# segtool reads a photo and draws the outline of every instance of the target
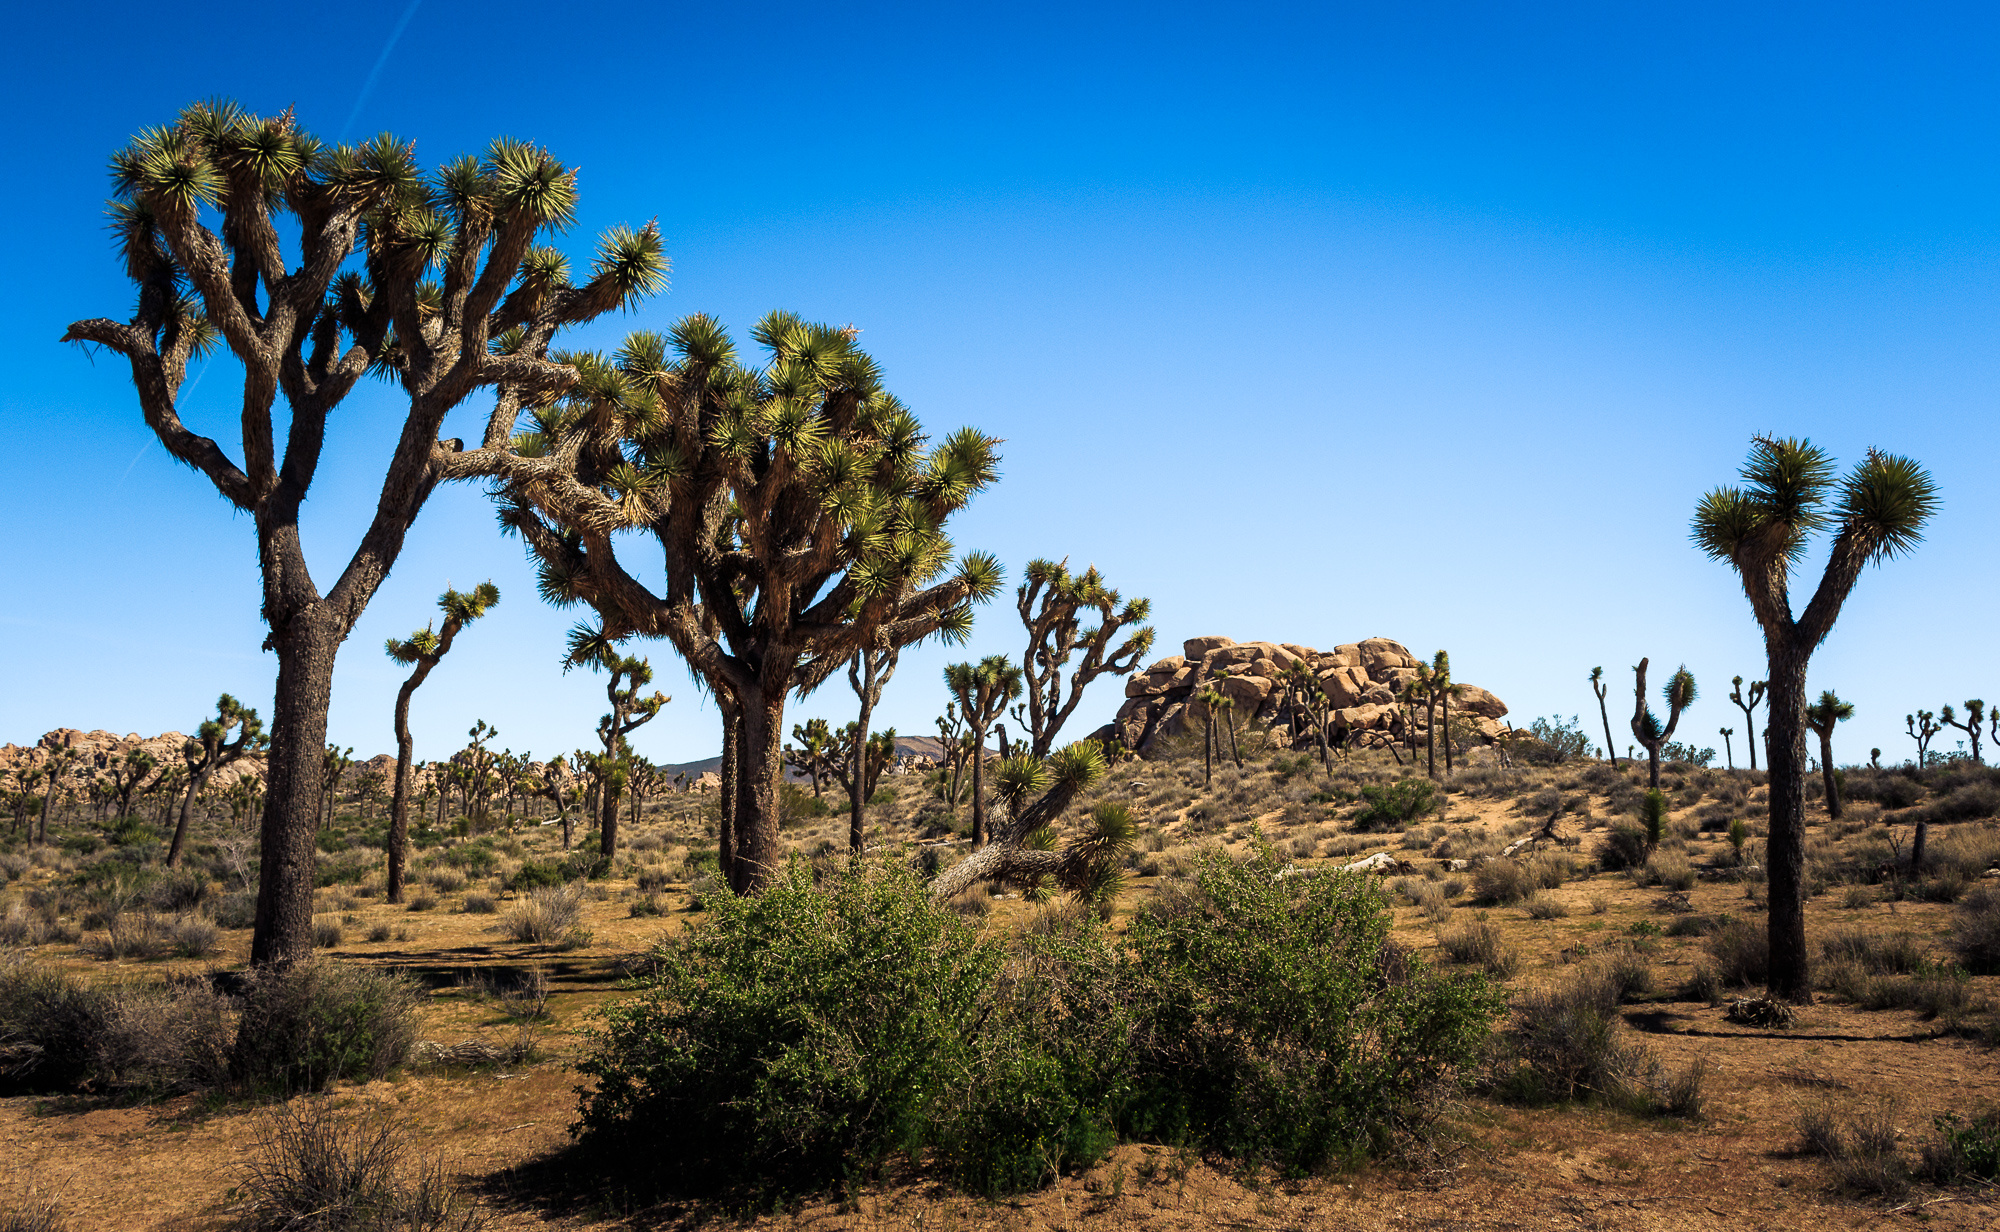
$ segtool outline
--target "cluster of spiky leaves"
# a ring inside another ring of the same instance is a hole
[[[852,332],[773,312],[752,331],[769,356],[761,367],[744,363],[723,327],[699,313],[679,321],[668,334],[634,331],[611,357],[593,353],[563,355],[580,377],[562,397],[530,408],[511,446],[517,458],[557,460],[560,476],[536,469],[502,484],[502,522],[515,530],[546,516],[537,548],[544,597],[561,605],[589,598],[587,553],[615,531],[650,529],[665,539],[676,513],[699,520],[698,541],[717,556],[743,613],[749,614],[771,568],[789,560],[817,559],[816,573],[841,573],[847,618],[873,599],[894,599],[939,578],[953,556],[942,522],[997,475],[996,441],[966,428],[933,447],[912,412],[883,388],[876,362],[855,345]],[[970,554],[958,570],[981,599],[998,587],[999,566],[989,555]],[[960,602],[942,616],[947,635],[970,626],[970,607]]]
[[[448,633],[442,638],[429,623],[406,639],[387,638],[384,653],[399,663],[412,664],[429,659],[435,659],[447,651],[450,634],[484,615],[487,610],[499,602],[500,594],[496,586],[488,580],[466,593],[449,588],[439,597],[438,604],[445,617]]]

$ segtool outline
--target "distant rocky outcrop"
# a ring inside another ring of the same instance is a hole
[[[181,750],[190,737],[174,730],[149,738],[132,733],[122,736],[103,730],[84,731],[62,727],[44,734],[33,746],[0,745],[0,777],[13,782],[17,772],[47,765],[61,749],[77,754],[64,775],[64,783],[81,789],[118,763],[131,749],[141,749],[151,755],[162,769],[183,765]],[[208,784],[212,790],[227,790],[243,777],[262,779],[266,769],[261,756],[249,755],[217,770]]]
[[[1313,673],[1331,701],[1333,737],[1366,745],[1405,738],[1405,718],[1396,703],[1397,690],[1415,676],[1418,661],[1402,644],[1380,637],[1321,651],[1301,645],[1260,641],[1240,644],[1227,637],[1209,636],[1186,640],[1182,654],[1166,657],[1128,679],[1124,703],[1112,725],[1118,740],[1144,755],[1154,751],[1162,739],[1201,727],[1206,708],[1194,695],[1210,681],[1233,702],[1235,716],[1271,725],[1276,739],[1290,740],[1290,697],[1281,677],[1295,664],[1304,663]],[[1461,683],[1452,703],[1453,713],[1470,716],[1485,739],[1495,740],[1507,729],[1499,720],[1509,712],[1503,701],[1483,688]],[[1425,717],[1420,708],[1415,717],[1417,739],[1422,739]]]

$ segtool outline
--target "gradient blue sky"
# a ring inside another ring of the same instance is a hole
[[[536,140],[581,170],[582,219],[566,244],[580,258],[602,226],[658,218],[675,265],[671,291],[572,340],[592,346],[702,310],[740,331],[772,307],[857,326],[896,390],[936,433],[969,423],[1005,438],[1005,478],[952,526],[961,547],[1097,563],[1127,592],[1153,598],[1163,654],[1196,633],[1330,645],[1376,635],[1452,653],[1459,677],[1499,692],[1515,717],[1594,712],[1586,673],[1604,664],[1630,714],[1630,663],[1689,664],[1704,692],[1682,731],[1718,747],[1730,675],[1761,676],[1761,643],[1733,575],[1687,546],[1687,518],[1703,489],[1732,479],[1753,430],[1809,435],[1849,463],[1871,444],[1916,456],[1940,481],[1945,505],[1919,553],[1866,575],[1812,673],[1858,705],[1836,753],[1909,755],[1904,713],[2000,691],[1992,644],[1996,333],[1996,17],[1987,5],[1047,5],[473,6],[395,1],[299,8],[219,2],[160,25],[157,6],[44,6],[16,15],[7,153],[35,182],[0,202],[13,247],[0,327],[0,420],[13,447],[0,544],[0,740],[28,741],[53,726],[191,730],[220,690],[269,706],[251,527],[147,437],[121,365],[56,343],[72,318],[127,314],[130,300],[103,228],[104,160],[130,134],[214,93],[352,140],[387,128],[414,141],[428,166],[504,133]],[[557,668],[567,614],[539,604],[518,543],[500,538],[479,491],[440,492],[340,659],[331,733],[366,754],[388,749],[396,671],[379,646],[425,622],[442,587],[494,579],[506,598],[431,678],[415,707],[420,756],[442,756],[478,716],[498,724],[502,744],[544,755],[586,743],[604,703],[598,678]],[[342,411],[307,514],[307,548],[323,586],[338,574],[372,502],[399,411],[387,387],[369,387]],[[1009,589],[965,649],[908,654],[877,721],[919,735],[942,708],[946,660],[1020,649]],[[662,762],[714,753],[715,718],[664,643],[651,652],[674,703],[634,742]],[[229,441],[236,374],[215,360],[183,399],[190,422]],[[846,717],[847,690],[832,685],[794,712]],[[1075,735],[1110,717],[1116,683],[1086,701]]]

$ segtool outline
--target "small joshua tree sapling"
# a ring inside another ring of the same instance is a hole
[[[1618,766],[1611,726],[1609,722],[1606,701],[1608,693],[1608,684],[1604,681],[1602,666],[1593,667],[1590,677],[1590,684],[1600,704],[1600,713],[1606,736],[1605,750],[1614,768]]]

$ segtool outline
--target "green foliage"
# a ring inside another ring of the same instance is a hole
[[[802,821],[827,817],[833,812],[833,807],[825,799],[791,781],[780,784],[780,825],[789,827]]]
[[[631,1164],[674,1191],[818,1191],[856,1178],[894,1154],[917,1150],[931,1134],[948,1094],[974,1079],[978,1030],[1002,956],[903,870],[849,869],[817,888],[806,865],[795,861],[767,891],[751,898],[718,893],[708,900],[709,917],[660,945],[640,996],[609,1008],[578,1068],[596,1083],[582,1098],[577,1129],[586,1149],[628,1151]]]
[[[236,1077],[253,1087],[288,1093],[324,1089],[337,1080],[381,1078],[405,1061],[415,1044],[425,992],[420,985],[402,975],[316,960],[255,971],[243,999],[241,1024],[231,1067]]]
[[[1426,778],[1411,778],[1396,781],[1386,786],[1364,786],[1359,789],[1364,803],[1354,817],[1357,827],[1378,827],[1401,826],[1437,810],[1436,784]]]
[[[1668,807],[1666,795],[1657,788],[1649,789],[1642,799],[1639,814],[1648,849],[1656,848],[1663,839]]]
[[[1415,1121],[1423,1093],[1452,1078],[1476,1056],[1504,1002],[1482,975],[1439,976],[1388,942],[1389,918],[1381,889],[1367,878],[1345,875],[1281,878],[1274,854],[1266,847],[1240,863],[1214,853],[1204,860],[1185,899],[1150,907],[1135,920],[1129,934],[1138,1037],[1127,1131],[1156,1139],[1193,1142],[1240,1157],[1269,1162],[1293,1174],[1324,1168],[1383,1148],[1395,1131]]]
[[[1643,866],[1651,845],[1645,831],[1629,824],[1619,823],[1610,827],[1598,852],[1598,861],[1601,868],[1611,871]]]
[[[505,883],[503,888],[508,891],[523,892],[537,888],[561,886],[571,879],[564,874],[563,864],[556,861],[526,861]]]
[[[1582,730],[1578,717],[1573,716],[1565,723],[1558,715],[1545,718],[1536,718],[1529,725],[1526,733],[1534,743],[1521,742],[1516,749],[1517,755],[1533,764],[1554,765],[1587,756],[1591,748],[1591,738]]]
[[[1960,1183],[1968,1181],[1993,1182],[2000,1179],[2000,1112],[1991,1111],[1969,1121],[1952,1112],[1941,1115],[1934,1120],[1935,1141],[1924,1150],[1924,1171],[1932,1179],[1942,1183]]]

